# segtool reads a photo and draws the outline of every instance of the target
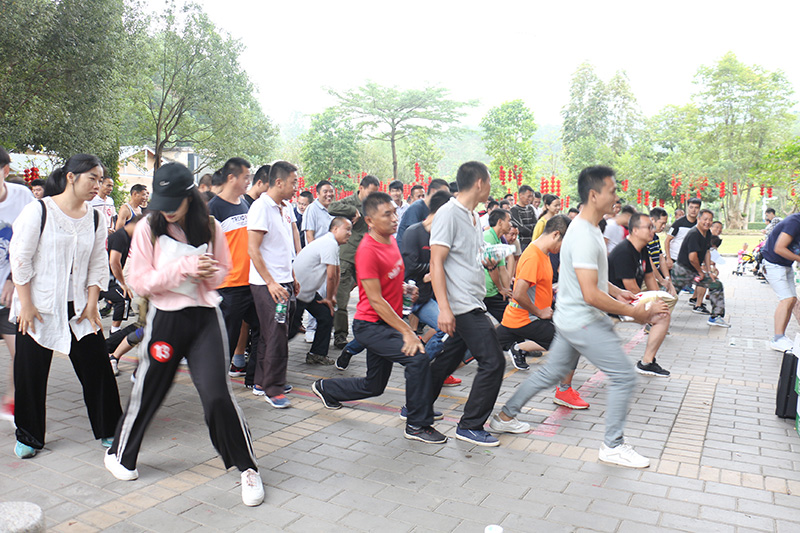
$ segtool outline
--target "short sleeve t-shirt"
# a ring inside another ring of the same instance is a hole
[[[270,196],[264,194],[253,203],[248,213],[247,230],[264,232],[262,241],[259,250],[269,272],[277,283],[289,283],[293,281],[292,268],[292,263],[295,253],[292,225],[294,219],[292,207],[284,205],[278,206]],[[255,285],[267,285],[259,274],[250,260],[249,283]]]
[[[354,319],[362,320],[370,322],[377,322],[382,320],[378,314],[372,307],[362,285],[362,279],[378,279],[380,284],[382,296],[398,315],[402,317],[403,305],[403,291],[404,269],[403,260],[394,237],[392,235],[390,244],[379,243],[368,232],[363,238],[356,252],[355,259],[355,264],[359,294],[359,298]]]
[[[675,221],[670,228],[668,235],[673,237],[670,243],[669,250],[671,259],[678,260],[678,255],[679,255],[682,243],[689,231],[696,226],[696,222],[691,222],[684,216]]]
[[[314,238],[317,239],[329,232],[330,223],[333,218],[328,212],[326,208],[316,199],[306,210],[302,220],[301,230],[304,232],[309,230],[314,232]]]
[[[649,255],[644,247],[641,251],[637,251],[630,240],[626,239],[616,247],[608,257],[609,269],[609,281],[614,285],[625,290],[623,279],[633,279],[640,288],[646,274],[652,272],[652,267],[649,260]]]
[[[705,256],[710,247],[711,232],[707,231],[705,237],[696,226],[687,232],[680,249],[677,260],[678,264],[690,269],[694,269],[689,259],[689,254],[693,252],[697,252],[698,261],[702,264],[705,260]]]
[[[572,331],[582,328],[592,322],[605,319],[606,314],[585,302],[576,274],[574,269],[589,269],[597,271],[597,288],[603,292],[608,292],[608,266],[605,240],[599,228],[578,215],[571,223],[565,235],[560,253],[561,265],[559,280],[558,304],[554,313],[554,322],[557,328],[566,331]]]
[[[12,225],[24,207],[29,203],[35,200],[29,189],[25,186],[17,184],[6,182],[7,197],[4,201],[0,202],[0,282],[5,281],[9,276],[11,269],[9,259],[9,245],[13,234]]]
[[[552,306],[553,294],[552,285],[553,273],[552,264],[550,258],[534,244],[528,246],[521,256],[517,266],[516,277],[517,281],[523,280],[530,284],[528,291],[528,296],[537,308],[544,309]],[[501,322],[503,326],[513,329],[524,327],[539,317],[533,317],[524,309],[513,298],[506,308]]]
[[[608,240],[607,245],[608,253],[612,252],[616,246],[620,244],[625,238],[625,228],[621,226],[612,218],[607,220],[606,227],[603,232],[604,238]]]
[[[443,264],[447,288],[447,296],[451,310],[456,316],[476,310],[487,310],[483,301],[486,291],[484,269],[481,260],[481,253],[484,243],[478,215],[473,211],[469,210],[455,198],[452,198],[438,210],[432,222],[430,243],[431,247],[438,245],[446,247],[450,250]],[[404,218],[408,218],[417,201],[406,213]]]
[[[108,195],[104,200],[98,195],[95,196],[90,203],[92,208],[104,215],[106,227],[113,230],[113,219],[116,215],[116,211],[113,199]]]
[[[223,199],[219,196],[215,196],[208,203],[209,212],[219,223],[225,235],[231,256],[232,266],[219,288],[248,286],[249,282],[250,262],[248,250],[248,236],[247,232],[248,218],[248,205],[241,199],[239,204],[233,204]]]
[[[109,236],[107,244],[109,252],[113,250],[118,252],[122,255],[120,259],[121,267],[124,269],[130,251],[131,237],[123,227]]]
[[[800,213],[790,215],[777,224],[769,235],[762,249],[762,254],[765,259],[771,263],[783,266],[792,266],[792,261],[781,256],[774,252],[775,245],[781,234],[785,233],[791,236],[791,241],[788,247],[790,251],[796,254],[800,254]]]
[[[294,262],[295,278],[301,287],[296,299],[305,302],[310,302],[326,281],[327,277],[327,269],[328,265],[339,266],[339,245],[333,234],[329,232],[318,239],[315,239],[299,252]]]
[[[653,264],[656,268],[660,268],[660,258],[663,252],[661,245],[660,238],[656,235],[653,240],[649,242],[646,246],[647,252],[652,260]]]
[[[485,276],[485,297],[491,297],[497,295],[499,292],[491,277],[489,270],[484,268]],[[501,240],[497,235],[494,229],[491,227],[483,232],[483,237],[484,241],[487,245],[502,244]],[[505,258],[497,263],[498,266],[505,266]]]

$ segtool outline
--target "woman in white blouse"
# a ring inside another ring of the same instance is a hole
[[[97,305],[100,291],[107,288],[109,270],[105,248],[106,228],[88,202],[96,195],[104,171],[99,159],[94,155],[77,154],[52,173],[46,182],[44,199],[28,204],[13,224],[13,236],[9,250],[15,291],[11,311],[11,320],[18,322],[17,353],[14,367],[15,393],[16,455],[21,458],[33,457],[45,444],[45,403],[47,382],[53,351],[67,353],[83,388],[83,394],[94,436],[106,447],[110,447],[117,422],[122,413],[117,385],[108,359]]]

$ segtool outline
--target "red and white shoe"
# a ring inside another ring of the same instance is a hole
[[[576,391],[571,387],[564,391],[557,389],[553,401],[554,403],[573,409],[587,409],[590,405],[581,398],[577,391]]]
[[[443,385],[445,387],[451,387],[460,385],[462,382],[462,380],[453,376],[454,375],[450,375],[444,380]]]

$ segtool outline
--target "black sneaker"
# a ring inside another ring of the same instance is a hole
[[[519,350],[516,346],[512,346],[510,350],[514,367],[520,370],[529,370],[529,366],[525,360],[527,352],[523,350]]]
[[[697,299],[695,298],[690,298],[688,301],[688,303],[690,306],[695,307],[697,302]]]
[[[318,365],[323,365],[325,366],[334,364],[334,360],[326,356],[314,354],[310,352],[306,355],[305,364]]]
[[[704,304],[700,304],[700,305],[693,307],[693,308],[692,312],[699,314],[707,315],[711,315],[711,313],[708,309]]]
[[[342,338],[343,337],[335,337],[334,340],[334,347],[338,349],[343,349],[347,344],[348,343],[346,337]]]
[[[312,392],[320,398],[326,408],[334,410],[342,408],[342,404],[338,401],[325,393],[324,394],[322,383],[323,379],[319,379],[312,384]]]
[[[347,349],[343,349],[340,355],[335,362],[335,367],[339,370],[344,371],[348,367],[353,354],[348,351]]]
[[[413,426],[406,424],[404,435],[406,439],[419,441],[432,444],[441,444],[447,442],[447,437],[432,427],[433,426],[419,427]]]
[[[663,377],[669,377],[670,373],[668,370],[664,369],[658,364],[655,359],[650,364],[644,364],[641,360],[637,362],[636,367],[636,371],[641,374],[650,376]]]
[[[229,376],[232,377],[241,377],[246,375],[246,368],[245,366],[239,367],[235,366],[232,362],[229,371]]]

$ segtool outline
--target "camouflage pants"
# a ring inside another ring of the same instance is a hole
[[[681,265],[676,262],[671,271],[672,280],[675,287],[683,287],[693,284],[704,287],[708,290],[708,294],[709,300],[712,305],[712,316],[725,316],[725,303],[724,290],[722,282],[718,280],[713,282],[707,274],[700,282],[695,282],[694,279],[698,273],[692,268],[687,268]]]

